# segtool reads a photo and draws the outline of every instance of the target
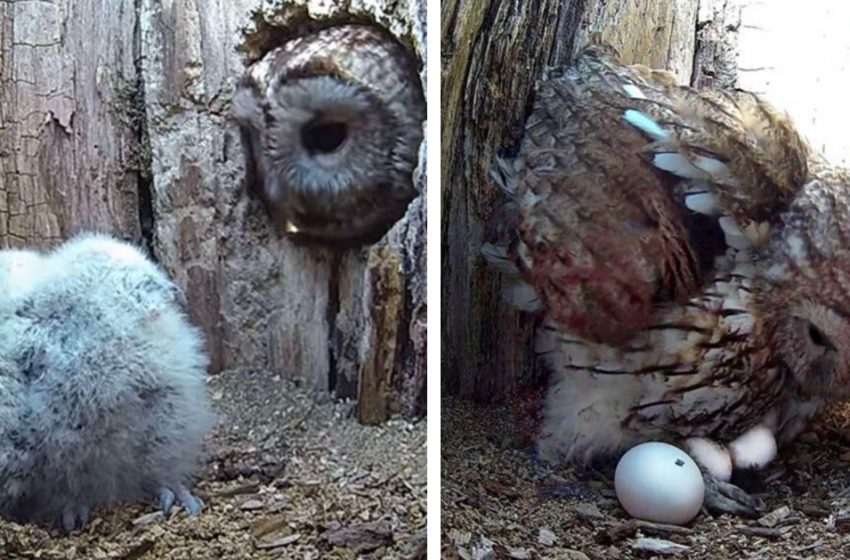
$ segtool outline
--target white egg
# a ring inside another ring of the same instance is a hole
[[[693,519],[701,509],[704,497],[705,487],[702,475],[697,465],[687,453],[675,446],[660,442],[647,442],[636,446],[623,455],[616,468],[614,484],[617,496],[624,509],[633,517],[661,523],[684,524]]]

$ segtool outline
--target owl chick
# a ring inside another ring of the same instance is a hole
[[[0,316],[10,312],[14,312],[14,307],[22,295],[28,291],[36,289],[43,279],[49,277],[47,259],[35,251],[10,249],[0,251]]]
[[[248,68],[233,99],[233,113],[239,124],[246,153],[247,186],[263,200],[272,217],[288,232],[303,238],[335,243],[362,243],[375,241],[403,214],[416,193],[412,179],[422,136],[425,104],[418,75],[404,47],[380,29],[365,25],[340,25],[288,41]]]
[[[825,401],[850,397],[850,172],[828,166],[808,149],[788,118],[756,96],[742,91],[700,91],[677,85],[670,74],[640,66],[623,66],[609,49],[593,47],[540,81],[520,151],[514,162],[500,161],[493,175],[510,199],[506,207],[515,226],[501,242],[485,245],[484,256],[507,275],[505,296],[520,308],[540,311],[544,319],[535,344],[551,372],[538,439],[538,450],[545,459],[585,462],[612,456],[643,440],[662,439],[685,444],[718,487],[746,510],[753,504],[726,483],[735,468],[761,468],[775,457],[777,447],[796,436]]]
[[[92,508],[156,496],[166,513],[177,500],[191,515],[198,512],[202,504],[187,488],[200,462],[202,442],[213,421],[205,390],[206,359],[199,333],[187,321],[179,305],[178,290],[155,264],[132,246],[103,235],[86,234],[77,237],[48,254],[20,251],[0,251],[0,268],[18,271],[6,283],[0,306],[0,515],[19,521],[59,523],[68,531],[84,525]]]

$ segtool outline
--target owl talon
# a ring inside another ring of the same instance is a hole
[[[167,488],[165,488],[160,491],[159,500],[160,508],[164,514],[168,514],[170,511],[175,501],[175,495],[173,491]]]
[[[185,487],[181,485],[177,490],[177,499],[189,516],[195,516],[200,512],[204,504],[202,500],[190,493],[190,491]]]
[[[766,509],[764,502],[759,498],[752,496],[737,486],[717,479],[711,475],[704,472],[705,488],[704,504],[707,510],[714,514],[728,514],[751,518],[760,516]]]
[[[182,506],[189,516],[194,516],[198,514],[203,506],[203,501],[195,496],[183,485],[178,485],[174,490],[167,488],[161,489],[159,494],[160,508],[165,514],[169,513],[175,502]]]

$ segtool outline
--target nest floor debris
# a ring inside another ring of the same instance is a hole
[[[170,560],[298,558],[424,558],[426,511],[426,421],[413,424],[397,419],[377,428],[356,424],[353,403],[317,402],[312,393],[295,382],[256,371],[231,371],[210,378],[210,390],[219,415],[219,426],[210,441],[210,460],[195,490],[206,504],[200,516],[191,519],[176,507],[168,517],[156,512],[154,502],[122,505],[96,510],[87,528],[68,535],[36,526],[0,521],[0,557],[7,559],[69,559]]]
[[[837,407],[824,413],[796,443],[780,452],[780,458],[746,487],[766,500],[769,515],[757,520],[726,516],[713,517],[703,512],[687,528],[633,521],[619,505],[614,494],[612,472],[549,467],[534,459],[529,449],[521,447],[510,412],[504,407],[488,407],[448,397],[442,401],[442,440],[441,549],[443,559],[530,559],[547,558],[573,560],[677,557],[692,559],[834,559],[850,557],[850,424],[850,406]]]

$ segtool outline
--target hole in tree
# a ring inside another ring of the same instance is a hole
[[[327,154],[332,153],[339,149],[347,138],[348,130],[347,124],[343,122],[331,121],[314,121],[304,126],[301,131],[301,136],[302,142],[306,150],[312,154]]]

